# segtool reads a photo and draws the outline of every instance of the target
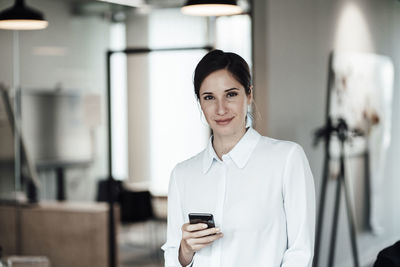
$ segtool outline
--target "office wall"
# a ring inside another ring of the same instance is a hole
[[[105,89],[106,81],[105,54],[109,44],[109,21],[96,16],[84,17],[75,16],[71,14],[71,2],[63,1],[37,0],[35,1],[27,1],[28,5],[40,10],[44,13],[49,22],[49,26],[46,30],[34,31],[19,31],[19,73],[21,87],[28,90],[35,89],[54,90],[58,87],[62,90],[78,90],[84,93],[93,93],[101,95],[101,125],[93,131],[94,147],[94,156],[93,161],[88,167],[68,169],[66,173],[67,191],[67,198],[74,200],[92,200],[95,196],[96,179],[106,176],[107,171],[106,156],[106,136]],[[13,39],[14,33],[10,31],[0,30],[0,82],[10,87],[13,87],[13,54],[14,44]],[[41,193],[47,198],[54,197],[55,190],[54,174],[48,173],[42,176],[44,186]],[[14,1],[1,1],[0,6],[1,10],[11,5]]]
[[[296,141],[304,147],[315,177],[317,196],[319,196],[323,159],[322,144],[317,148],[312,147],[312,131],[324,124],[328,55],[332,49],[379,53],[391,57],[395,67],[395,79],[393,100],[392,141],[386,166],[385,179],[381,194],[382,198],[379,211],[384,232],[376,235],[366,232],[358,232],[358,240],[361,263],[365,264],[373,261],[379,250],[400,238],[400,211],[395,207],[400,201],[397,191],[400,186],[400,182],[397,176],[399,169],[396,164],[400,155],[400,145],[397,137],[400,133],[400,119],[399,100],[400,96],[399,67],[400,53],[398,49],[400,42],[400,2],[392,0],[376,1],[372,0],[360,1],[345,0],[327,1],[311,0],[293,1],[255,0],[255,95],[263,120],[258,122],[257,127],[262,133],[276,138]],[[342,202],[336,254],[336,262],[338,266],[351,266],[350,241],[348,237],[347,223]],[[326,264],[332,217],[333,185],[332,180],[329,185],[321,251],[320,264]]]

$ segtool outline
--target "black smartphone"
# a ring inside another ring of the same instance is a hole
[[[208,225],[208,228],[214,228],[215,226],[213,215],[209,213],[189,213],[189,220],[190,224],[204,223]]]

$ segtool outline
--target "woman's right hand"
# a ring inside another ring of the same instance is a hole
[[[187,223],[182,226],[182,238],[179,251],[179,260],[182,266],[186,266],[193,260],[194,253],[207,246],[214,242],[216,240],[220,239],[223,235],[218,228],[208,228],[207,224],[201,223],[195,224],[191,224]]]

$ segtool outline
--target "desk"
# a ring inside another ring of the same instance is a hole
[[[42,255],[48,257],[52,265],[58,267],[85,267],[89,266],[104,267],[108,267],[108,206],[106,203],[84,202],[41,202],[35,205],[23,204],[19,208],[20,216],[20,249],[22,255]],[[14,206],[0,204],[0,244],[4,249],[4,253],[9,255],[17,254],[16,247],[16,226],[17,210]],[[115,208],[116,216],[119,216],[119,209]]]

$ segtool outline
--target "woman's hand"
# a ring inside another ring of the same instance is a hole
[[[187,266],[192,260],[194,253],[207,246],[223,236],[219,228],[208,228],[207,224],[201,223],[195,224],[191,224],[187,223],[182,226],[182,238],[179,251],[179,260],[182,266]]]

